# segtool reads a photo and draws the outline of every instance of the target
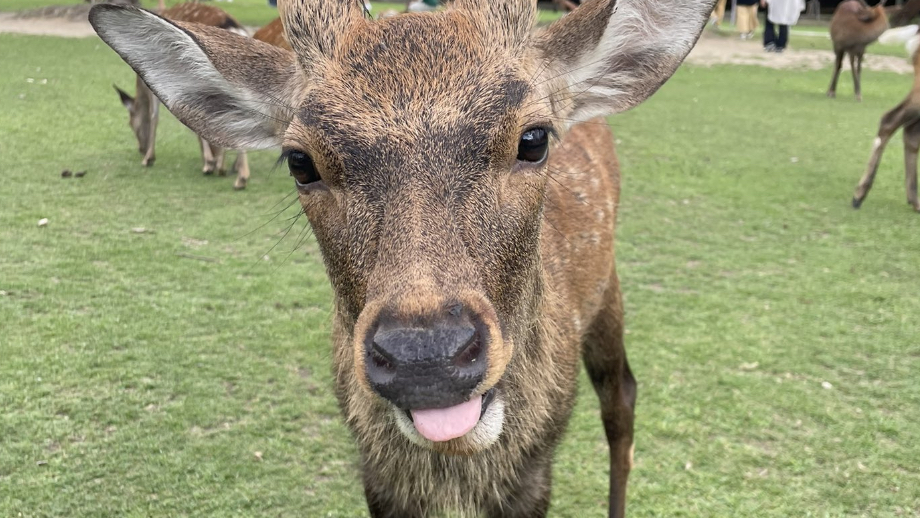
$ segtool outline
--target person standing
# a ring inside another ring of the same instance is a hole
[[[713,11],[710,16],[710,24],[714,25],[715,27],[719,27],[723,20],[726,6],[727,0],[718,0],[716,5]]]
[[[768,52],[783,52],[788,42],[789,27],[796,24],[800,14],[805,8],[805,0],[760,0],[762,6],[768,7],[764,33],[764,50]],[[778,30],[773,26],[778,26]]]
[[[759,0],[736,0],[737,18],[737,27],[740,33],[741,39],[752,39],[759,24],[757,16]]]

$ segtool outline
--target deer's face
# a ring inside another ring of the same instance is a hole
[[[531,34],[537,10],[534,0],[454,0],[446,11],[369,22],[355,0],[284,0],[278,6],[292,53],[213,28],[164,20],[144,11],[100,5],[89,16],[98,33],[128,62],[175,115],[205,139],[227,148],[283,148],[303,206],[316,234],[336,295],[337,319],[350,338],[347,353],[337,350],[338,371],[351,371],[361,388],[348,397],[389,404],[401,430],[414,442],[440,451],[466,453],[484,449],[501,434],[503,415],[503,383],[516,361],[547,352],[530,346],[542,303],[540,236],[545,188],[551,176],[547,164],[548,140],[579,121],[628,109],[648,97],[669,77],[696,40],[715,1],[591,0],[537,35]]]
[[[141,154],[146,153],[150,143],[150,134],[151,116],[149,106],[149,99],[142,99],[143,92],[138,92],[137,98],[131,96],[116,86],[115,88],[118,93],[123,106],[126,108],[129,117],[128,121],[131,128],[136,137],[138,144],[138,149]]]
[[[492,43],[460,13],[450,12],[435,16],[404,16],[355,30],[347,50],[322,67],[285,133],[283,148],[347,322],[352,326],[355,374],[363,386],[389,402],[413,439],[441,442],[469,433],[482,419],[501,420],[500,382],[532,308],[539,264],[539,237],[549,143],[556,119],[536,82],[526,55],[514,55]],[[481,425],[481,429],[500,430],[500,422]]]

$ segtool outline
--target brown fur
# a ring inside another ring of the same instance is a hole
[[[287,50],[292,50],[290,45],[285,38],[283,26],[280,18],[273,19],[273,21],[261,28],[252,35],[254,39],[265,42],[280,48]]]
[[[610,132],[601,120],[574,129],[554,152],[545,173],[486,173],[468,168],[477,155],[456,154],[478,141],[495,139],[495,150],[483,149],[490,162],[503,164],[516,143],[517,127],[554,117],[543,95],[534,91],[521,103],[531,109],[512,111],[513,117],[496,125],[487,117],[477,124],[477,115],[503,114],[505,98],[482,98],[486,88],[479,77],[506,84],[509,92],[536,74],[514,55],[513,34],[493,47],[478,46],[484,21],[455,10],[436,16],[405,15],[392,27],[387,20],[373,25],[357,19],[333,60],[309,64],[324,79],[308,93],[311,100],[303,126],[296,118],[286,135],[290,144],[313,151],[332,188],[344,189],[354,200],[346,216],[330,195],[303,196],[301,200],[325,255],[338,306],[334,339],[337,395],[362,452],[367,497],[373,516],[424,516],[443,508],[504,510],[502,516],[539,516],[547,508],[550,483],[550,456],[564,429],[574,401],[578,359],[586,342],[585,354],[606,394],[605,416],[620,426],[613,432],[615,493],[622,496],[628,466],[621,462],[631,443],[632,415],[625,392],[634,393],[622,344],[622,308],[613,263],[612,242],[619,181]],[[502,438],[484,455],[462,438],[434,445],[434,451],[421,450],[395,430],[390,406],[370,393],[363,375],[363,340],[381,308],[395,305],[404,316],[437,314],[456,300],[482,310],[492,331],[485,388],[498,384],[510,395]],[[438,219],[439,192],[449,192],[464,178],[480,177],[463,203],[451,206],[452,219]],[[466,70],[437,70],[437,62],[479,62],[477,77]],[[345,172],[375,170],[375,178],[347,179]],[[398,62],[376,60],[375,51],[387,48]],[[430,127],[425,112],[434,109],[439,125]],[[414,41],[433,42],[428,48],[406,49]],[[348,148],[368,151],[342,154]],[[453,34],[449,42],[437,36]]]
[[[206,4],[194,2],[186,2],[174,6],[164,10],[160,14],[164,17],[171,20],[192,22],[210,26],[228,29],[232,28],[241,29],[242,27],[234,18],[220,8]]]
[[[920,212],[920,203],[917,192],[917,175],[918,147],[920,147],[920,52],[915,52],[912,58],[914,70],[913,86],[906,98],[882,116],[873,149],[865,173],[857,185],[852,201],[852,206],[858,210],[872,186],[886,145],[897,130],[903,127],[905,171],[905,186],[907,202],[915,211]]]
[[[828,97],[835,97],[837,83],[842,66],[844,55],[849,55],[854,84],[854,89],[857,100],[861,100],[861,67],[866,47],[877,40],[885,30],[889,29],[888,16],[881,1],[874,7],[867,7],[859,0],[846,0],[838,5],[831,20],[830,27],[830,33],[836,58],[833,76],[827,93]]]
[[[550,500],[552,457],[573,409],[580,357],[601,402],[601,416],[610,448],[609,516],[624,516],[626,482],[631,465],[636,384],[628,365],[623,340],[623,305],[613,255],[620,175],[611,131],[602,117],[572,126],[571,120],[628,109],[652,94],[676,68],[700,33],[713,1],[685,2],[664,13],[650,0],[635,0],[618,11],[613,0],[592,0],[543,32],[532,33],[537,8],[534,1],[457,0],[446,10],[371,21],[363,17],[359,3],[348,0],[290,0],[279,2],[279,12],[292,53],[208,27],[181,22],[177,31],[130,11],[101,8],[89,17],[101,36],[137,70],[183,122],[217,143],[268,147],[277,143],[310,157],[321,179],[299,187],[300,202],[320,246],[335,297],[333,348],[336,395],[361,454],[365,492],[372,517],[406,518],[445,515],[531,518],[545,516]],[[502,427],[486,441],[474,432],[443,442],[430,442],[405,431],[402,412],[373,391],[365,371],[366,344],[383,316],[423,329],[458,307],[478,317],[488,367],[471,396],[496,390],[504,405]],[[127,19],[141,23],[190,55],[206,57],[213,71],[203,64],[194,85],[183,74],[185,62],[171,64],[160,54],[153,66],[131,48],[131,34],[117,27]],[[517,160],[521,134],[535,127],[550,128],[557,134],[546,163]]]
[[[920,13],[920,0],[909,0],[901,6],[886,7],[886,12],[889,18],[890,27],[898,27],[906,25],[915,17]]]

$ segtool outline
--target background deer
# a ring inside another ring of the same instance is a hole
[[[253,34],[253,38],[286,50],[292,50],[286,39],[285,40],[283,25],[280,16],[261,28]]]
[[[873,7],[869,7],[861,0],[847,0],[837,5],[830,23],[830,33],[833,44],[836,59],[831,82],[827,93],[827,97],[835,97],[837,84],[845,53],[849,57],[856,99],[861,101],[861,72],[862,62],[866,47],[877,40],[882,33],[889,27],[888,17],[883,5],[885,1],[881,1]]]
[[[129,123],[136,136],[140,152],[143,156],[142,165],[151,167],[155,160],[155,150],[156,132],[159,116],[159,100],[149,88],[140,74],[136,78],[135,96],[133,96],[115,86],[121,101],[129,113]],[[196,23],[224,29],[246,36],[246,32],[239,23],[221,9],[206,4],[192,3],[183,3],[162,11],[161,15],[172,20]],[[199,141],[203,164],[202,172],[207,175],[215,173],[224,174],[225,149],[199,136]],[[251,173],[245,151],[240,150],[232,169],[238,173],[234,185],[234,189],[244,189]]]
[[[291,52],[211,27],[166,19],[137,9],[97,5],[90,16],[96,30],[138,73],[178,118],[210,141],[237,148],[281,148],[324,259],[335,297],[333,348],[336,396],[360,450],[367,503],[373,517],[409,518],[452,513],[467,516],[543,517],[549,507],[553,455],[574,405],[580,356],[600,400],[602,420],[610,448],[609,516],[624,516],[627,477],[631,467],[636,386],[623,345],[623,307],[612,250],[620,176],[610,129],[600,116],[626,110],[645,100],[667,80],[693,46],[714,6],[712,0],[674,2],[663,10],[658,0],[590,0],[546,29],[534,33],[536,1],[457,0],[443,11],[405,15],[378,21],[365,19],[362,3],[352,0],[281,0],[278,5]]]
[[[917,195],[918,148],[920,148],[920,53],[916,52],[920,44],[920,37],[917,24],[887,31],[880,39],[885,43],[892,43],[905,40],[914,68],[913,87],[905,99],[882,116],[877,136],[874,141],[871,155],[864,175],[858,183],[852,201],[853,207],[858,209],[867,195],[874,181],[885,146],[896,131],[903,127],[905,171],[905,186],[908,204],[920,213],[920,202]]]

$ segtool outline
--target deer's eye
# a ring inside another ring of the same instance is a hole
[[[535,164],[543,162],[547,156],[549,139],[548,138],[548,131],[544,128],[538,127],[527,130],[523,133],[519,141],[517,159],[522,162]]]
[[[296,185],[301,188],[307,187],[308,185],[322,180],[311,157],[306,153],[299,151],[290,151],[287,156],[288,165],[290,174],[295,180]]]

